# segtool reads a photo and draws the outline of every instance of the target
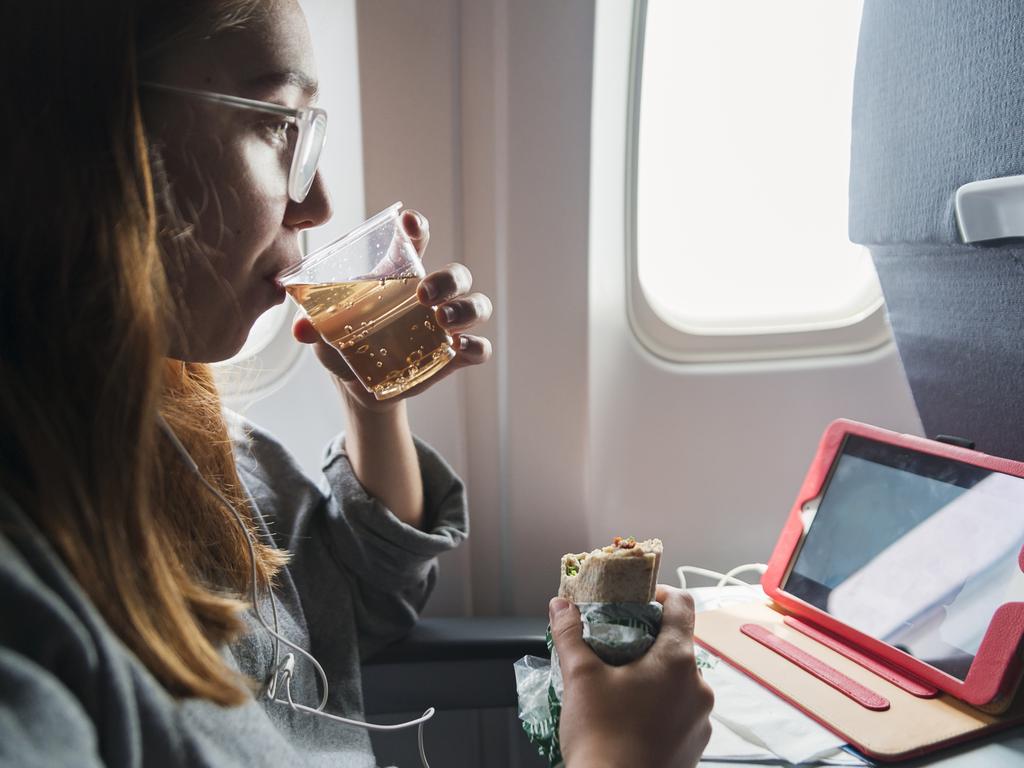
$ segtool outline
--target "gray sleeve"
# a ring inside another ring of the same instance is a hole
[[[322,468],[330,493],[327,509],[330,533],[339,557],[356,576],[384,590],[404,590],[423,583],[434,568],[436,556],[455,547],[467,537],[468,523],[463,485],[441,456],[417,439],[415,443],[423,481],[425,515],[423,531],[405,524],[377,500],[367,494],[356,478],[340,437],[329,446]]]
[[[467,537],[468,523],[464,486],[445,461],[422,441],[415,441],[423,482],[425,515],[423,531],[401,522],[392,512],[365,491],[355,477],[340,435],[328,447],[323,464],[323,482],[319,487],[303,475],[288,452],[268,434],[246,424],[244,441],[235,440],[240,474],[277,543],[292,552],[288,570],[298,592],[315,646],[347,634],[344,623],[354,621],[361,659],[404,634],[413,626],[435,583],[438,567],[436,556],[455,547]]]
[[[423,531],[404,523],[376,499],[368,495],[356,479],[340,437],[328,449],[323,470],[330,491],[320,533],[337,568],[350,574],[353,582],[353,612],[359,631],[360,657],[364,658],[410,630],[434,587],[438,573],[437,555],[452,549],[466,538],[468,530],[465,494],[463,484],[439,455],[417,439],[416,446],[423,479],[425,515]],[[317,573],[305,572],[300,564],[296,577],[296,583],[323,584]],[[309,616],[311,627],[318,617]]]
[[[70,766],[86,768],[104,765],[98,754],[97,737],[93,723],[75,696],[53,675],[27,658],[0,645],[0,766],[24,768],[60,768]]]

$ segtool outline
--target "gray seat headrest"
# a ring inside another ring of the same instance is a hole
[[[865,0],[855,82],[852,132],[849,223],[851,240],[869,246],[879,275],[901,359],[927,436],[954,434],[973,440],[982,451],[1024,461],[1024,243],[1017,241],[980,246],[961,244],[954,211],[956,190],[967,182],[1024,173],[1024,2],[1012,0]]]
[[[970,181],[1024,173],[1024,4],[1017,0],[864,0],[854,93],[850,189],[850,239],[862,244],[960,242],[953,211],[955,189]]]

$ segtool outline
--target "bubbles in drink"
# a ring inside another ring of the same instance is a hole
[[[444,329],[432,322],[433,310],[419,303],[414,292],[418,283],[405,276],[339,283],[295,284],[286,287],[293,298],[302,305],[317,331],[340,352],[357,376],[366,383],[378,399],[385,399],[408,389],[429,376],[455,356],[451,338]]]

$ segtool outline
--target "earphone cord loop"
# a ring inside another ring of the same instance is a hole
[[[324,712],[314,713],[335,721],[364,728],[369,730],[384,731],[398,730],[414,725],[418,725],[417,738],[422,768],[430,768],[426,755],[423,738],[423,725],[432,718],[435,712],[434,708],[428,708],[419,718],[403,723],[390,725],[372,724],[346,718]],[[286,700],[275,699],[278,703],[286,704],[295,712],[313,712],[310,709],[294,702],[291,690],[292,672],[288,669],[284,669],[280,673],[285,692]]]
[[[244,534],[250,559],[252,610],[259,623],[275,639],[273,675],[266,689],[266,695],[273,702],[283,704],[287,703],[293,711],[313,714],[343,723],[371,730],[386,731],[396,730],[417,725],[419,750],[423,768],[429,768],[423,744],[423,724],[432,718],[435,712],[434,708],[429,708],[418,718],[408,722],[391,725],[372,724],[346,718],[324,712],[328,697],[328,680],[324,669],[313,655],[280,634],[279,618],[272,584],[267,584],[268,597],[272,608],[274,627],[270,627],[260,613],[257,588],[258,576],[255,543],[256,534],[245,523],[241,515],[219,490],[203,476],[196,463],[161,414],[157,412],[157,423],[205,488],[215,496],[234,518]],[[294,703],[291,690],[293,656],[289,653],[282,661],[279,654],[282,642],[309,660],[315,667],[323,686],[323,692],[319,706],[315,709]],[[275,698],[280,680],[284,683],[287,701]]]
[[[240,514],[221,492],[196,470],[197,474],[202,483],[231,513],[244,532],[250,557],[252,581],[250,587],[253,613],[262,626],[275,640],[275,673],[279,662],[279,643],[284,643],[306,658],[315,666],[323,686],[321,701],[315,711],[319,712],[323,710],[328,699],[329,685],[326,674],[319,662],[308,652],[280,634],[276,601],[271,585],[267,585],[269,598],[272,608],[275,627],[271,628],[261,614],[258,601],[256,556],[253,539],[255,535],[244,523]]]

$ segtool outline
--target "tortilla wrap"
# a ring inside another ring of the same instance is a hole
[[[654,599],[663,546],[660,539],[653,539],[637,542],[631,538],[616,537],[612,545],[596,549],[588,553],[566,554],[561,559],[561,575],[558,595],[575,603],[606,602],[629,602],[646,603]]]

